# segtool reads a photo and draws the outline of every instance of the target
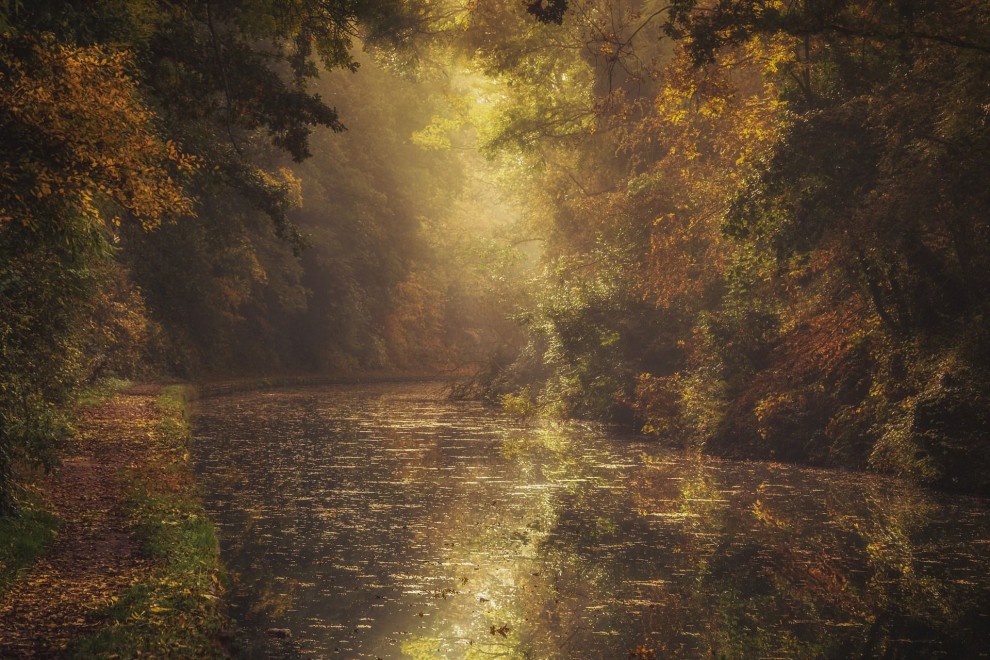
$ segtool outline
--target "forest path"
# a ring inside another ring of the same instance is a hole
[[[60,469],[45,479],[42,485],[47,508],[60,519],[56,538],[44,556],[0,599],[0,657],[30,657],[60,655],[72,641],[94,632],[102,622],[97,614],[121,596],[140,575],[151,569],[151,561],[141,556],[139,540],[135,537],[124,507],[127,489],[124,474],[145,461],[158,418],[155,400],[161,388],[156,385],[139,385],[83,412],[77,426],[77,433],[65,449]]]

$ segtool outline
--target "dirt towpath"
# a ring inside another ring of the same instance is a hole
[[[124,473],[146,460],[149,437],[154,433],[157,414],[154,401],[161,387],[143,384],[84,412],[77,426],[79,432],[66,448],[60,469],[45,479],[43,489],[48,508],[61,520],[56,538],[46,554],[0,600],[0,657],[48,657],[62,655],[70,642],[93,632],[101,623],[96,613],[122,595],[151,564],[142,557],[124,510],[126,487]]]

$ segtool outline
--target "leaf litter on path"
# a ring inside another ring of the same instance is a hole
[[[69,442],[59,470],[46,478],[43,487],[47,507],[60,519],[57,536],[46,553],[0,600],[0,657],[48,656],[65,650],[72,642],[96,631],[102,622],[97,614],[116,602],[153,564],[141,555],[139,542],[132,531],[125,507],[127,470],[143,463],[149,450],[148,431],[158,418],[154,400],[160,388],[145,386],[128,391],[82,413],[76,437]]]

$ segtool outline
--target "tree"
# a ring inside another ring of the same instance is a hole
[[[172,215],[190,211],[193,204],[181,186],[182,178],[194,170],[197,162],[156,133],[152,114],[139,98],[124,55],[96,47],[81,48],[57,44],[49,37],[6,37],[0,40],[0,138],[5,146],[0,183],[0,346],[0,515],[14,510],[11,469],[16,460],[52,465],[54,447],[67,431],[66,409],[76,382],[85,374],[84,319],[93,288],[98,285],[101,264],[110,258],[114,239],[124,221],[151,229]]]
[[[123,328],[146,298],[157,321],[172,320],[186,311],[166,308],[176,285],[165,274],[178,275],[189,301],[206,301],[194,282],[222,283],[204,288],[224,321],[250,310],[299,306],[298,268],[289,246],[300,247],[299,237],[286,219],[293,202],[293,181],[265,168],[273,148],[300,160],[308,156],[308,139],[313,127],[343,130],[335,110],[307,87],[318,71],[314,56],[326,67],[357,68],[349,54],[361,20],[370,34],[385,35],[398,4],[317,1],[243,2],[208,0],[164,4],[149,2],[39,2],[0,6],[3,35],[0,39],[0,132],[6,149],[0,161],[0,263],[3,315],[0,337],[4,383],[0,405],[0,514],[12,510],[11,471],[14,461],[51,463],[55,441],[67,433],[68,408],[77,384],[111,362],[103,358],[108,337],[101,329],[87,334],[87,316],[101,316],[111,328],[118,320],[105,317],[115,309]],[[204,344],[221,341],[249,342],[222,323],[212,326]],[[140,256],[155,255],[165,268],[153,273]],[[126,280],[135,276],[143,297]]]

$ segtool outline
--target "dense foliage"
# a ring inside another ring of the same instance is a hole
[[[38,2],[0,2],[0,513],[14,510],[11,469],[16,465],[51,465],[79,383],[145,369],[185,376],[273,371],[450,370],[477,362],[481,389],[515,409],[623,420],[705,452],[875,468],[939,485],[986,492],[990,483],[987,299],[988,266],[990,11],[969,1],[578,0],[545,2],[429,0],[234,0]]]
[[[990,362],[986,296],[990,233],[987,215],[990,14],[979,2],[746,2],[584,0],[567,4],[561,19],[537,24],[500,3],[465,6],[450,2],[424,19],[457,26],[440,40],[501,86],[501,96],[477,125],[489,148],[526,163],[514,184],[543,215],[544,271],[531,288],[531,300],[520,313],[530,341],[513,362],[487,372],[489,391],[520,407],[518,392],[545,410],[638,421],[646,430],[712,453],[874,468],[903,474],[926,483],[984,492],[990,487]]]
[[[456,278],[445,250],[452,236],[437,237],[438,227],[465,216],[455,203],[467,190],[458,173],[466,166],[460,155],[413,145],[411,135],[430,121],[434,98],[355,50],[362,41],[384,49],[407,30],[407,14],[397,3],[306,0],[255,2],[201,0],[173,3],[103,0],[96,2],[13,2],[0,5],[0,389],[0,514],[15,510],[11,471],[16,466],[53,466],[59,441],[70,432],[72,401],[80,386],[97,378],[153,372],[184,376],[281,370],[444,369],[482,350],[490,318],[472,319],[472,300],[485,300],[485,275]],[[358,130],[344,133],[344,113]]]

